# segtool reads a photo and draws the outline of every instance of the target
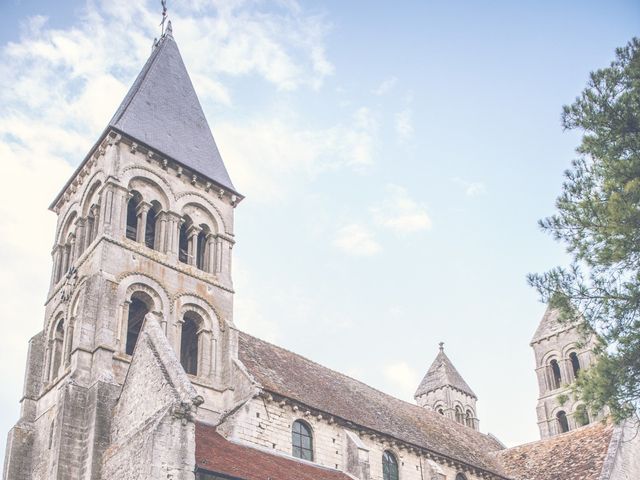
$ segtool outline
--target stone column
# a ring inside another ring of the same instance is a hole
[[[53,264],[51,280],[50,287],[51,288],[56,284],[59,278],[59,274],[61,266],[61,246],[58,244],[56,244],[53,250],[52,255],[52,260]]]
[[[145,244],[146,224],[148,211],[150,210],[151,206],[148,202],[141,201],[137,207],[136,211],[138,220],[136,241]]]
[[[179,240],[180,228],[182,224],[182,219],[177,213],[166,211],[164,217],[166,220],[166,242],[164,251],[167,253],[171,261],[177,262],[178,258]]]
[[[217,266],[216,261],[216,246],[217,242],[216,235],[212,233],[208,233],[206,240],[207,244],[205,253],[206,257],[206,271],[210,273],[216,273]]]
[[[202,229],[195,225],[191,225],[187,233],[188,237],[188,264],[196,266],[196,257],[198,249],[198,235]]]
[[[160,252],[165,252],[167,243],[167,214],[164,210],[158,213],[156,219],[156,236],[154,240],[155,249]]]
[[[209,339],[211,338],[211,330],[200,328],[197,332],[198,355],[197,362],[197,376],[208,378],[211,378],[212,371],[211,366],[212,361],[211,354],[211,343]]]
[[[120,331],[118,336],[118,340],[119,344],[117,347],[118,351],[125,354],[126,349],[129,315],[129,309],[131,304],[131,300],[125,300],[121,308],[122,315],[120,325]]]
[[[63,275],[65,275],[69,267],[70,248],[69,244],[65,244],[62,248],[62,257],[61,268],[59,278],[62,278]]]
[[[86,229],[86,218],[78,218],[75,223],[76,239],[77,239],[76,246],[76,250],[75,257],[79,258],[86,249],[86,238],[87,234]]]

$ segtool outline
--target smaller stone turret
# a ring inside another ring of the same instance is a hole
[[[572,392],[572,385],[581,370],[588,368],[594,361],[593,349],[597,338],[592,334],[586,334],[579,329],[579,322],[569,323],[560,322],[560,312],[548,307],[536,331],[530,344],[534,351],[539,390],[537,413],[540,434],[543,439],[578,428],[602,417],[602,413],[594,416],[587,411],[582,401],[575,397]]]
[[[451,361],[444,352],[444,344],[442,341],[439,345],[440,350],[438,354],[418,387],[414,397],[419,406],[433,410],[460,423],[476,430],[479,430],[479,421],[476,414],[476,407],[477,397],[453,365]]]

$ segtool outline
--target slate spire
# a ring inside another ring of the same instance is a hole
[[[452,387],[472,397],[477,399],[477,397],[454,366],[444,351],[444,342],[439,343],[439,351],[437,355],[420,384],[414,396],[416,398],[420,396],[443,387],[448,386]]]
[[[173,36],[170,22],[164,34],[156,44],[149,58],[111,120],[109,126],[170,158],[235,193],[235,189],[228,174]]]

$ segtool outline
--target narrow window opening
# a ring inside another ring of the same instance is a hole
[[[64,328],[64,324],[62,319],[60,319],[57,324],[54,333],[52,349],[52,363],[51,378],[53,379],[57,377],[58,375],[63,356]]]
[[[556,359],[552,360],[551,359],[550,365],[551,369],[551,373],[552,389],[556,389],[560,388],[561,384],[561,375],[560,368],[558,363]]]
[[[398,466],[397,461],[394,455],[390,451],[385,451],[382,458],[383,470],[383,480],[398,480],[399,476],[398,473]]]
[[[466,476],[462,473],[458,473],[455,478],[455,480],[467,480]]]
[[[160,208],[157,202],[153,202],[151,207],[147,214],[146,220],[145,235],[145,245],[149,248],[153,249],[157,249],[156,242],[156,228],[157,220]]]
[[[198,375],[198,318],[192,315],[185,314],[182,326],[180,358],[181,356],[181,363],[186,373],[192,375]]]
[[[179,238],[179,261],[183,263],[189,263],[189,245],[188,230],[191,226],[191,222],[189,218],[185,217],[180,227]]]
[[[572,352],[569,356],[571,362],[573,373],[575,378],[577,378],[581,368],[580,362],[578,356],[576,352]]]
[[[560,433],[565,433],[569,431],[569,429],[568,420],[565,412],[563,411],[559,411],[556,416],[558,423]]]
[[[199,233],[197,237],[196,267],[201,270],[206,270],[206,249],[207,238],[209,231],[208,227],[205,225],[201,225],[202,229]]]
[[[137,208],[141,200],[141,197],[136,191],[129,200],[127,206],[127,217],[126,234],[126,238],[135,241],[137,240],[138,219]]]
[[[292,432],[292,452],[293,456],[299,458],[311,461],[313,461],[313,440],[310,427],[305,423],[299,420],[298,420],[293,423]]]
[[[138,298],[133,297],[129,307],[127,330],[127,334],[125,353],[129,355],[133,354],[145,316],[150,311],[146,303]]]
[[[473,419],[474,417],[473,413],[469,410],[467,410],[466,415],[465,422],[466,426],[474,428]]]
[[[458,423],[464,424],[464,415],[462,409],[458,406],[456,406],[455,411],[455,418]]]

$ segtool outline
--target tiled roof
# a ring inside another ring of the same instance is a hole
[[[450,386],[474,398],[477,398],[475,394],[459,373],[442,349],[436,357],[419,386],[415,394],[416,397],[446,386]]]
[[[493,455],[501,462],[506,473],[515,480],[598,480],[602,471],[604,462],[614,427],[610,424],[598,423],[546,439],[497,452]]]
[[[473,466],[500,474],[499,464],[487,453],[503,448],[496,440],[473,429],[459,424],[439,414],[387,395],[363,383],[313,362],[303,357],[241,332],[239,336],[239,357],[248,370],[262,386],[267,391],[292,399],[310,407],[366,428]]]
[[[110,122],[110,126],[219,184],[234,191],[233,185],[223,162],[175,41],[174,41],[170,28],[158,43]]]
[[[214,427],[196,422],[196,464],[198,468],[207,471],[245,480],[353,480],[351,477],[337,470],[319,466],[262,450],[238,444],[227,440],[218,433]]]

